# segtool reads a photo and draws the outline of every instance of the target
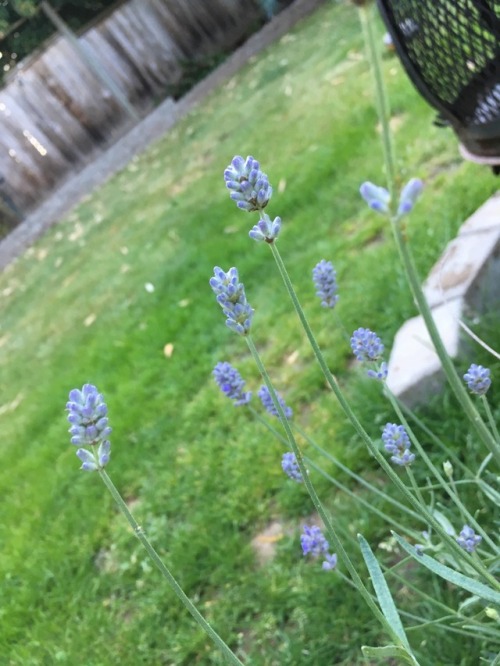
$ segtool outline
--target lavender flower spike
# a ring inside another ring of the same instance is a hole
[[[474,552],[482,540],[482,538],[480,535],[476,535],[473,529],[469,525],[464,525],[459,535],[456,539],[457,543],[465,550],[470,553]]]
[[[382,355],[384,351],[384,345],[377,335],[369,329],[363,328],[358,328],[353,334],[350,340],[351,346],[353,353],[359,361],[377,361]]]
[[[313,277],[313,281],[316,288],[316,294],[321,300],[321,305],[326,308],[334,308],[339,298],[337,294],[336,271],[335,271],[331,262],[322,259],[313,269],[312,273]]]
[[[394,464],[401,466],[409,466],[415,459],[415,455],[409,451],[411,442],[403,426],[391,423],[387,423],[383,430],[382,437],[386,450],[390,453],[392,453],[391,460]]]
[[[220,267],[214,267],[214,276],[210,280],[210,285],[216,296],[217,301],[221,307],[226,318],[226,325],[232,330],[241,335],[247,335],[249,332],[254,311],[247,302],[243,283],[239,282],[238,270],[232,266],[226,274]]]
[[[377,369],[371,369],[366,372],[367,376],[371,378],[375,379],[379,381],[386,381],[388,374],[388,365],[384,360]]]
[[[337,555],[335,554],[331,554],[327,553],[325,556],[325,559],[322,564],[322,569],[326,571],[329,571],[335,569],[337,564]]]
[[[362,184],[359,191],[362,197],[372,209],[383,214],[389,213],[390,194],[388,190],[384,188],[367,181]]]
[[[279,417],[278,411],[274,405],[269,391],[267,386],[263,385],[259,390],[258,395],[263,405],[267,412],[274,416]],[[286,404],[282,397],[277,393],[278,400],[284,412],[287,419],[291,418],[293,414],[293,410],[289,407]]]
[[[224,172],[224,179],[226,183],[226,187],[231,191],[230,197],[235,201],[238,208],[250,212],[263,210],[268,203],[272,195],[272,188],[265,173],[260,170],[259,162],[249,155],[246,159],[240,156],[235,156]]]
[[[490,370],[480,365],[475,364],[471,364],[467,372],[463,377],[471,393],[478,395],[485,395],[491,385]]]
[[[107,439],[112,429],[108,426],[107,407],[102,396],[98,391],[96,387],[90,384],[85,384],[81,390],[73,389],[69,394],[69,400],[66,405],[68,412],[68,420],[71,425],[70,430],[72,444],[81,447],[75,452],[83,463],[81,469],[88,471],[96,471],[103,468],[110,460],[110,443]],[[90,451],[85,447],[90,447]]]
[[[257,224],[253,227],[249,233],[250,238],[258,242],[264,241],[271,245],[277,238],[281,229],[281,217],[276,217],[273,222],[268,215],[264,213]]]
[[[401,216],[410,212],[413,208],[423,189],[423,184],[422,180],[413,177],[404,187],[400,195],[398,210],[398,215]]]
[[[322,569],[327,571],[332,570],[337,566],[337,555],[329,553],[329,544],[319,527],[315,526],[310,526],[304,525],[301,540],[302,551],[304,556],[310,555],[316,558],[322,556],[325,558],[322,565]]]
[[[310,526],[304,525],[303,529],[303,533],[300,538],[303,555],[305,556],[309,554],[315,558],[328,552],[329,548],[329,544],[319,527],[315,526]]]
[[[235,407],[248,404],[253,393],[243,391],[245,382],[241,377],[240,373],[227,362],[218,362],[212,373],[217,384],[223,393],[234,402]]]
[[[292,452],[288,452],[283,454],[282,461],[282,468],[289,478],[299,483],[303,482],[303,478],[298,465],[295,454]]]

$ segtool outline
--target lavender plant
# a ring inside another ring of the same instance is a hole
[[[433,607],[444,610],[447,621],[440,622],[397,609],[387,581],[402,581],[395,567],[381,565],[367,540],[360,534],[356,539],[326,507],[316,488],[316,475],[320,475],[394,529],[391,537],[401,550],[425,569],[487,606],[500,605],[500,584],[495,576],[500,556],[499,540],[482,528],[476,507],[468,508],[462,500],[455,470],[459,469],[483,496],[485,505],[500,498],[499,492],[480,477],[491,461],[500,462],[500,439],[486,395],[491,383],[490,370],[473,363],[462,380],[446,352],[421,289],[407,242],[401,231],[401,219],[412,212],[423,189],[423,181],[412,177],[397,196],[394,155],[387,120],[388,114],[379,69],[374,72],[381,115],[386,163],[387,188],[367,181],[360,186],[360,194],[374,212],[387,216],[413,295],[425,321],[451,387],[480,440],[488,451],[480,470],[464,470],[459,458],[430,432],[430,443],[447,451],[456,466],[447,460],[442,472],[435,466],[430,449],[419,441],[409,422],[413,417],[387,388],[388,363],[384,360],[385,347],[378,334],[361,325],[350,337],[352,353],[365,369],[367,377],[376,380],[398,422],[387,422],[379,438],[372,438],[354,410],[325,359],[302,308],[276,243],[284,227],[282,219],[265,213],[274,192],[268,178],[254,157],[235,156],[224,172],[224,182],[239,211],[258,214],[258,219],[248,232],[251,240],[269,247],[293,307],[327,383],[356,434],[397,492],[398,499],[356,474],[294,422],[294,412],[274,386],[250,333],[257,323],[237,269],[215,267],[209,282],[229,329],[245,340],[264,383],[257,392],[266,415],[279,418],[280,430],[253,407],[252,396],[239,372],[227,361],[217,363],[212,374],[217,385],[234,406],[248,410],[287,448],[280,460],[284,482],[294,482],[304,487],[323,526],[305,524],[300,540],[302,554],[327,571],[326,584],[334,574],[361,597],[381,626],[389,642],[376,648],[363,646],[366,657],[385,660],[394,658],[418,666],[418,655],[400,618],[422,624],[429,621],[447,631],[474,631],[478,637],[498,646],[500,639],[488,619],[496,617],[492,612],[471,618],[460,607],[452,609],[413,586],[412,591]],[[110,462],[109,426],[106,403],[96,387],[87,384],[70,392],[67,406],[71,437],[83,471],[98,473],[146,551],[185,607],[232,664],[242,663],[196,608],[157,554],[104,469]],[[321,259],[312,270],[313,283],[322,308],[335,309],[339,300],[336,270],[331,261]],[[374,496],[381,497],[390,509],[381,510],[326,472],[322,464],[304,455],[296,434],[325,462],[331,463]],[[373,64],[379,64],[366,8],[360,9]],[[449,500],[451,520],[433,506],[436,492]],[[482,417],[467,390],[481,402],[486,418]],[[360,553],[372,585],[356,563]],[[415,469],[429,482],[420,486],[416,480]],[[404,515],[404,521],[389,512],[393,509]]]
[[[281,218],[277,217],[274,224],[263,208],[268,205],[272,189],[256,158],[236,156],[225,172],[226,184],[239,208],[247,212],[258,212],[260,221],[250,229],[249,237],[257,242],[264,241],[269,246],[297,314],[327,381],[345,413],[373,456],[399,490],[413,512],[427,527],[421,534],[429,535],[431,529],[439,540],[439,550],[445,553],[444,560],[454,563],[455,572],[437,560],[426,554],[424,564],[435,573],[448,580],[460,581],[463,588],[487,599],[500,600],[500,586],[490,568],[491,557],[499,556],[499,545],[484,531],[461,501],[455,486],[444,478],[416,438],[404,416],[401,406],[386,386],[387,364],[383,359],[385,348],[380,338],[370,329],[362,327],[355,330],[350,340],[353,353],[358,361],[367,367],[367,375],[379,381],[401,423],[387,423],[382,434],[382,443],[393,465],[405,469],[409,478],[409,485],[404,484],[356,416],[325,360],[303,311],[276,245],[283,226]],[[327,533],[337,552],[324,562],[323,568],[332,569],[337,560],[345,565],[350,575],[347,579],[361,594],[392,640],[386,655],[398,656],[410,663],[418,663],[407,637],[381,568],[367,542],[360,535],[359,543],[375,592],[375,599],[368,591],[339,537],[338,532],[316,492],[303,456],[289,424],[292,414],[283,399],[275,390],[251,339],[249,328],[242,331],[228,324],[234,330],[244,336],[265,382],[258,394],[267,412],[280,418],[286,434],[284,442],[291,450],[283,455],[282,468],[289,479],[306,485],[314,506],[322,519]],[[386,189],[367,182],[360,187],[361,195],[374,210],[396,221],[410,213],[422,191],[423,185],[419,179],[411,179],[401,192],[394,217],[391,212],[391,193]],[[458,517],[464,516],[468,521],[457,536],[425,497],[425,490],[419,487],[411,470],[412,464],[425,465],[437,481],[437,487],[447,493],[456,507]],[[338,300],[336,276],[332,263],[322,259],[313,270],[313,281],[322,307],[333,308]],[[304,554],[320,555],[328,552],[329,544],[319,527],[305,527],[301,540]],[[464,378],[471,391],[484,395],[489,387],[489,371],[474,364]],[[491,552],[483,558],[477,557],[476,549],[483,540],[483,535]],[[424,550],[434,547],[428,537],[425,545],[420,544],[410,555],[422,557]],[[246,302],[243,286],[235,290],[240,294],[242,308]],[[210,282],[220,303],[219,283]],[[406,546],[410,544],[395,532],[394,536]],[[235,180],[234,171],[240,172],[240,181]],[[377,654],[367,647],[366,655]],[[416,448],[416,454],[411,451],[412,442]]]

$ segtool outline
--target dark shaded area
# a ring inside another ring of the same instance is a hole
[[[0,51],[1,55],[0,82],[1,84],[11,68],[34,51],[56,32],[53,25],[35,1],[30,2],[20,5],[10,0],[1,0],[0,5]],[[51,0],[50,4],[59,14],[64,21],[76,32],[87,26],[92,21],[122,4],[123,0],[57,0]]]
[[[468,158],[490,164],[497,174],[500,161],[500,2],[495,0],[393,0],[377,0],[383,18],[391,35],[398,54],[410,78],[420,93],[438,112],[437,125],[450,125],[456,134]]]

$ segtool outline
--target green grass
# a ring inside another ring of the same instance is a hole
[[[0,326],[1,404],[0,488],[2,496],[0,569],[3,581],[0,650],[4,664],[30,666],[60,664],[94,666],[222,664],[220,655],[160,580],[96,476],[82,473],[68,438],[64,408],[69,390],[91,381],[104,393],[110,412],[113,450],[109,473],[171,569],[208,619],[245,661],[256,666],[362,664],[360,646],[384,640],[356,594],[300,557],[299,524],[311,516],[311,505],[302,487],[285,482],[280,468],[281,446],[242,409],[234,409],[217,391],[210,374],[217,360],[231,360],[255,392],[261,383],[243,341],[226,329],[208,284],[214,265],[237,266],[255,313],[253,335],[277,387],[295,409],[295,418],[333,453],[374,480],[380,477],[327,391],[287,299],[268,249],[247,239],[255,218],[237,210],[225,191],[221,173],[235,153],[256,155],[276,189],[268,211],[285,222],[278,245],[321,345],[369,431],[376,437],[391,414],[374,384],[361,379],[350,361],[349,348],[329,313],[319,308],[310,279],[311,269],[322,257],[334,261],[342,295],[337,310],[348,332],[361,325],[377,330],[388,345],[402,322],[415,313],[384,218],[367,211],[357,192],[362,180],[382,181],[380,140],[356,9],[348,5],[329,4],[255,59],[178,124],[171,133],[85,201],[0,277],[3,318]],[[463,221],[498,187],[487,170],[461,162],[453,135],[432,126],[432,112],[410,86],[396,59],[384,59],[391,97],[401,180],[417,175],[426,179],[426,192],[407,225],[421,275],[426,274]],[[481,643],[424,629],[412,637],[417,653],[434,655],[431,664],[478,664]],[[375,547],[388,536],[387,529],[319,479],[319,492],[346,536],[361,531]],[[424,416],[473,463],[482,458],[447,392],[428,405]],[[272,562],[259,566],[250,541],[276,518],[286,526]],[[480,329],[491,344],[498,344],[498,319],[484,317]],[[412,581],[438,591],[419,571],[407,569]],[[396,601],[415,610],[413,595],[400,589]],[[474,357],[458,362],[465,370],[470,360],[496,367],[474,349]],[[441,587],[438,594],[456,604],[456,595]],[[171,358],[162,351],[167,343],[174,345]],[[357,549],[347,545],[357,562]]]

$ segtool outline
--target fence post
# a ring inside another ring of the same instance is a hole
[[[81,58],[92,71],[104,86],[106,86],[129,117],[136,121],[141,120],[139,115],[122,90],[110,76],[104,70],[102,64],[95,59],[93,55],[79,40],[73,32],[47,1],[43,0],[40,5],[45,14],[54,25],[67,39],[70,44]]]

